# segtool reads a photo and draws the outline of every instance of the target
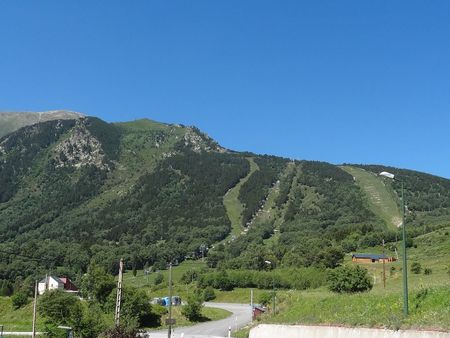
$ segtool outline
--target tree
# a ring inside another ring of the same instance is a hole
[[[12,295],[13,291],[13,289],[12,285],[9,281],[5,280],[0,280],[0,296],[8,296]]]
[[[334,246],[333,246],[325,248],[323,251],[322,250],[319,254],[320,259],[324,266],[328,268],[334,268],[341,264],[343,262],[344,254],[342,248]]]
[[[206,301],[210,301],[215,299],[216,297],[214,289],[210,286],[209,286],[205,288],[203,292],[203,299]]]
[[[105,328],[102,318],[99,314],[101,311],[95,303],[84,304],[77,298],[73,295],[60,290],[51,290],[45,292],[39,301],[39,313],[44,319],[45,326],[49,336],[56,337],[65,337],[65,332],[56,327],[62,325],[71,326],[76,336],[86,338],[96,338]]]
[[[194,293],[188,296],[186,305],[182,307],[182,313],[188,320],[193,321],[198,321],[202,316],[201,311],[203,307],[203,298],[199,291],[197,289]]]
[[[372,289],[373,285],[370,277],[369,277],[367,269],[362,268],[359,266],[352,267],[350,266],[343,266],[335,269],[331,271],[328,277],[329,287],[331,291],[339,293],[346,292],[346,293],[363,292]]]
[[[20,308],[28,303],[28,298],[26,294],[26,293],[19,291],[15,293],[14,294],[11,298],[12,302],[12,303],[15,309],[16,309]]]
[[[79,310],[76,308],[79,307],[80,303],[79,299],[72,295],[63,291],[59,290],[48,290],[40,297],[38,309],[39,309],[39,314],[46,318],[46,323],[52,323],[58,325],[67,325],[71,323],[72,315]]]
[[[163,283],[164,279],[164,276],[160,273],[158,273],[155,278],[154,280],[154,284],[157,285],[161,285],[159,284]]]
[[[184,272],[181,278],[181,282],[185,284],[189,284],[198,280],[199,275],[199,271],[194,269],[190,270],[188,270]]]
[[[89,299],[97,301],[101,304],[105,304],[108,296],[115,287],[115,284],[113,276],[108,274],[103,268],[95,264],[91,264],[88,268],[87,273],[83,276],[82,281],[81,290],[83,295]]]
[[[131,287],[123,288],[122,303],[122,310],[121,317],[123,322],[129,326],[133,326],[132,323],[136,323],[137,327],[148,326],[152,326],[156,325],[160,318],[152,312],[151,300],[147,294],[143,290],[139,290],[135,288]]]

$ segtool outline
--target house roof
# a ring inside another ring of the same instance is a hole
[[[368,253],[370,254],[362,253],[355,253],[357,254],[353,254],[352,257],[366,259],[376,259],[374,260],[383,259],[388,259],[388,256],[381,254],[374,254]]]
[[[44,283],[49,282],[47,281],[51,278],[58,282],[59,283],[60,283],[64,284],[63,280],[62,282],[60,278],[53,276],[47,276],[47,277],[43,279],[38,283]]]

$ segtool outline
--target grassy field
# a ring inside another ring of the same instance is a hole
[[[354,177],[357,183],[366,194],[372,211],[387,223],[387,225],[393,228],[398,227],[401,222],[401,213],[396,202],[395,197],[386,187],[383,180],[371,173],[359,168],[348,166],[343,166],[342,168]]]
[[[353,326],[399,328],[411,328],[449,330],[450,326],[450,226],[418,237],[414,240],[417,246],[407,250],[408,260],[409,304],[410,314],[406,319],[403,315],[402,280],[401,261],[386,264],[386,289],[383,285],[383,265],[379,263],[360,265],[368,269],[370,275],[374,281],[374,287],[370,292],[355,294],[334,294],[325,288],[303,291],[289,290],[277,290],[277,297],[278,307],[276,316],[267,315],[260,320],[267,323],[344,325]],[[419,262],[422,267],[421,273],[415,274],[410,271],[412,262]],[[424,274],[424,268],[430,268],[433,272],[428,275]],[[345,264],[352,264],[350,255],[345,258]],[[244,337],[247,331],[243,330],[238,337]],[[368,250],[380,252],[382,248],[376,248]],[[391,266],[395,269],[391,273]]]
[[[245,183],[254,172],[259,169],[257,164],[254,162],[253,158],[247,158],[250,164],[250,169],[248,175],[240,180],[238,184],[226,193],[223,199],[223,203],[227,211],[228,216],[230,220],[232,228],[231,232],[227,239],[233,236],[239,236],[242,231],[242,218],[243,206],[238,198],[241,186]]]
[[[32,330],[32,305],[31,298],[29,303],[25,306],[17,310],[13,308],[10,297],[0,297],[0,325],[4,325],[4,331],[28,331],[28,332]],[[42,323],[39,317],[37,319],[37,331],[44,329]]]
[[[210,307],[203,307],[202,312],[203,317],[199,322],[200,322],[211,321],[223,319],[229,317],[232,313],[226,310]],[[181,313],[181,307],[172,307],[172,316],[176,321],[176,325],[173,327],[191,326],[197,324],[198,322],[193,322],[188,321]],[[168,319],[168,314],[162,315],[161,322],[165,324],[165,320]],[[167,328],[167,326],[162,324],[161,329]]]
[[[300,323],[376,327],[384,327],[393,329],[404,328],[450,329],[450,285],[410,292],[410,315],[405,319],[402,313],[403,305],[401,292],[392,292],[381,295],[375,292],[347,295],[333,294],[325,290],[319,290],[312,292],[290,292],[278,294],[279,302],[276,316],[267,315],[263,320],[268,323],[275,323],[296,324]]]

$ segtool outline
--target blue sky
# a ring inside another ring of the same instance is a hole
[[[33,111],[68,109],[99,117],[109,121],[123,121],[147,117],[158,121],[195,125],[229,148],[303,159],[325,160],[334,163],[379,163],[423,171],[450,178],[450,19],[450,2],[446,1],[206,1],[137,1],[42,1],[6,0],[0,3],[0,110]]]

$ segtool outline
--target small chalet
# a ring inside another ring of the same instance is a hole
[[[394,257],[390,257],[383,254],[358,254],[358,253],[352,255],[352,262],[359,263],[375,263],[392,262],[396,260]]]
[[[69,278],[65,277],[64,277],[47,276],[47,277],[41,280],[38,284],[38,291],[39,295],[41,295],[47,290],[52,290],[59,289],[63,290],[67,292],[78,293],[79,291],[78,289]]]

